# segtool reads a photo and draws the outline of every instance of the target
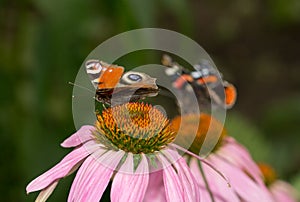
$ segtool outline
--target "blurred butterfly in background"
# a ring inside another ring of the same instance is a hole
[[[129,71],[124,73],[124,67],[116,65],[110,64],[97,60],[89,60],[85,63],[86,71],[92,83],[96,90],[95,96],[96,100],[104,104],[110,105],[112,104],[116,105],[125,103],[131,101],[137,101],[149,97],[156,96],[158,93],[158,88],[156,84],[156,79],[151,77],[146,74],[141,72]]]
[[[165,74],[172,78],[172,86],[176,89],[182,91],[182,95],[181,104],[189,105],[190,99],[188,99],[189,93],[195,93],[199,103],[201,109],[205,108],[209,108],[211,104],[227,109],[231,108],[235,104],[237,96],[236,88],[233,85],[226,81],[223,81],[217,70],[209,63],[209,61],[205,60],[193,66],[196,71],[191,71],[181,66],[177,63],[172,61],[171,57],[167,55],[163,55],[162,60],[162,64],[170,68],[165,69]]]

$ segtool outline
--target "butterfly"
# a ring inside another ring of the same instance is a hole
[[[171,57],[167,55],[163,55],[162,60],[162,64],[170,68],[165,69],[165,74],[172,78],[172,85],[175,89],[180,90],[183,92],[182,100],[183,104],[187,105],[190,104],[188,97],[187,99],[189,93],[195,93],[200,105],[207,107],[211,104],[223,107],[227,109],[233,107],[236,101],[237,95],[236,88],[232,84],[228,82],[223,80],[217,70],[212,66],[208,60],[202,61],[192,67],[197,71],[191,71],[183,67],[177,63],[173,61]]]
[[[112,64],[110,64],[97,60],[88,60],[85,64],[86,71],[92,83],[96,90],[95,97],[96,100],[104,104],[112,105],[117,105],[132,101],[137,101],[149,97],[156,96],[158,93],[158,87],[156,84],[156,78],[153,78],[146,74],[141,72],[132,71],[124,72],[124,67]]]

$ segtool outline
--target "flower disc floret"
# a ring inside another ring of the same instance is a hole
[[[97,129],[94,133],[95,137],[103,144],[109,147],[122,150],[127,152],[138,153],[152,153],[156,151],[159,151],[174,140],[175,134],[169,125],[169,121],[165,115],[161,111],[149,104],[140,103],[128,103],[110,108],[97,115],[97,120],[96,125]]]

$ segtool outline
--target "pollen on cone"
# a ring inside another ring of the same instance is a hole
[[[175,134],[171,128],[168,120],[163,113],[156,108],[152,107],[152,105],[137,102],[135,103],[129,103],[104,110],[102,113],[97,115],[97,120],[96,124],[98,131],[96,135],[103,143],[103,138],[105,138],[107,143],[122,150],[134,153],[150,153],[161,149],[174,140]]]

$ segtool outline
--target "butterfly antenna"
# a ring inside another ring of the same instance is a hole
[[[86,87],[80,85],[70,82],[68,82],[68,84],[78,87],[82,89],[84,89],[94,94],[95,92],[91,90]]]

